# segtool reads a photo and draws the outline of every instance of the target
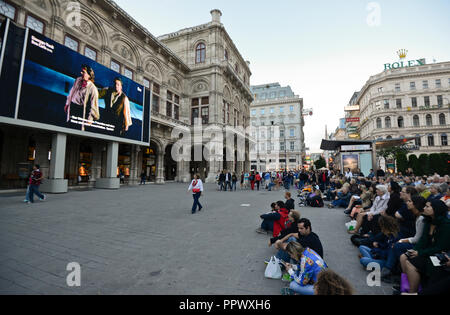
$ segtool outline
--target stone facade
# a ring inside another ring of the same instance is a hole
[[[138,182],[141,172],[145,172],[150,180],[162,184],[167,180],[187,182],[195,172],[211,179],[223,167],[240,172],[249,167],[248,163],[232,161],[225,165],[221,162],[174,162],[170,154],[173,144],[178,140],[171,137],[174,128],[193,129],[193,99],[202,100],[208,99],[208,120],[206,125],[230,126],[249,125],[249,108],[252,98],[249,88],[250,77],[249,62],[244,61],[220,21],[220,11],[213,9],[211,22],[159,38],[155,37],[112,1],[108,0],[83,0],[76,2],[61,0],[10,0],[0,2],[0,20],[7,16],[18,25],[30,27],[57,42],[63,44],[132,79],[152,91],[151,147],[142,147],[135,145],[120,144],[118,150],[118,163],[131,184]],[[0,172],[1,188],[24,186],[17,176],[17,168],[20,163],[40,163],[46,175],[50,169],[52,133],[48,131],[19,128],[0,124]],[[88,174],[82,181],[93,182],[105,176],[108,147],[108,142],[68,135],[64,175],[70,185],[79,182],[80,167],[85,167]],[[207,59],[200,63],[195,63],[196,45],[199,41],[205,44]],[[233,117],[224,122],[222,115],[225,104],[229,104]],[[73,5],[82,15],[74,16]],[[226,48],[228,59],[224,59]],[[233,123],[234,116],[239,123]],[[190,47],[183,51],[180,47]]]
[[[260,172],[286,169],[293,170],[302,168],[305,155],[303,105],[303,99],[293,93],[290,87],[282,87],[277,83],[254,86],[250,89],[255,96],[255,100],[251,105],[251,113],[252,137],[256,142],[251,152],[251,162],[252,168]]]
[[[450,149],[448,142],[450,127],[450,62],[439,63],[387,70],[370,78],[361,91],[356,102],[360,107],[361,124],[359,128],[362,140],[393,139],[407,137],[417,137],[416,144],[420,149],[411,152],[418,156],[423,153],[427,154],[444,152],[449,153]]]

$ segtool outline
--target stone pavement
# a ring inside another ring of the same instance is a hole
[[[123,188],[117,191],[100,190],[72,191],[64,195],[48,195],[47,201],[24,205],[22,195],[0,195],[0,294],[111,294],[274,295],[278,295],[285,283],[264,278],[264,260],[275,254],[275,250],[268,247],[268,237],[254,232],[260,223],[259,215],[267,211],[271,202],[283,199],[283,192],[254,191],[218,192],[215,185],[206,185],[206,194],[200,200],[205,207],[203,211],[194,215],[190,213],[193,198],[187,192],[187,185],[173,183],[161,186],[153,185]],[[325,259],[330,267],[348,279],[354,286],[358,294],[390,294],[390,286],[368,287],[366,283],[367,272],[360,266],[357,256],[358,250],[352,246],[344,226],[347,220],[341,210],[301,208],[301,214],[312,221],[313,229],[321,238],[324,247]],[[81,264],[81,287],[73,288],[67,286],[66,278],[70,272],[65,269],[71,261]],[[251,207],[240,207],[248,203]]]

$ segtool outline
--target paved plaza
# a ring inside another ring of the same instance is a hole
[[[283,199],[283,192],[252,191],[218,192],[215,185],[206,185],[205,196],[200,200],[204,205],[204,211],[191,215],[192,197],[187,192],[187,185],[171,183],[164,185],[150,185],[134,187],[124,187],[117,191],[100,190],[72,191],[63,195],[49,195],[46,201],[33,204],[23,204],[23,194],[0,195],[0,294],[109,294],[228,295],[278,295],[286,283],[264,278],[264,260],[275,254],[275,250],[268,247],[268,236],[254,233],[260,222],[259,215],[267,211],[271,202]],[[325,260],[331,268],[347,278],[355,287],[357,294],[390,294],[390,286],[368,287],[366,280],[368,273],[359,264],[357,247],[352,246],[344,226],[347,219],[341,210],[322,208],[301,208],[301,214],[312,221],[313,229],[320,237],[324,246]],[[73,288],[67,286],[66,279],[70,272],[65,269],[71,261],[81,264],[81,286]]]

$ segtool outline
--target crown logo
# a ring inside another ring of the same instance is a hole
[[[404,49],[402,49],[397,52],[397,53],[400,58],[401,59],[405,59],[408,53],[408,50]]]

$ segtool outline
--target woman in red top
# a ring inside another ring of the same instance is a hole
[[[199,175],[196,174],[188,189],[188,192],[192,190],[194,201],[192,209],[192,214],[196,214],[197,206],[199,209],[199,211],[201,211],[203,207],[200,203],[199,200],[203,192],[203,185],[202,180],[201,180]]]

